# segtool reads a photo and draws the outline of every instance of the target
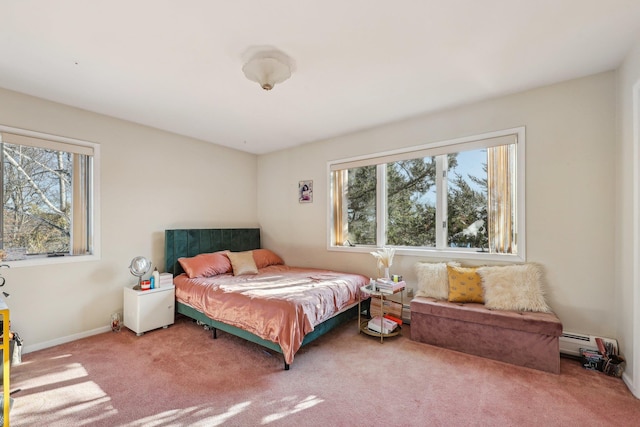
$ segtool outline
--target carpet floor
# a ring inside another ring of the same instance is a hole
[[[10,420],[12,426],[342,426],[626,426],[640,424],[640,401],[632,395],[621,380],[582,368],[576,360],[561,359],[561,374],[557,375],[506,364],[411,341],[408,325],[403,326],[403,335],[388,339],[382,344],[375,338],[358,333],[355,320],[322,337],[299,351],[289,371],[284,371],[282,356],[220,331],[217,340],[211,339],[211,332],[180,316],[171,327],[148,332],[139,337],[125,328],[23,355],[23,363],[12,368],[11,389],[16,390]]]

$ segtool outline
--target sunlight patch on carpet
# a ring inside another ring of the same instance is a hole
[[[223,425],[228,422],[233,422],[233,418],[244,412],[252,403],[248,401],[231,406],[226,412],[216,415],[207,413],[215,410],[209,406],[194,406],[186,408],[164,411],[153,415],[138,419],[136,421],[126,424],[127,427],[150,427],[172,425],[180,425],[201,426],[211,427]]]
[[[215,417],[210,418],[206,421],[213,423],[209,425],[216,426],[221,425],[228,420],[239,414],[248,408],[251,404],[251,402],[244,402],[232,406],[228,409],[226,413],[221,414]]]
[[[28,381],[28,386],[31,387],[37,386],[44,387],[56,384],[56,383],[72,381],[81,378],[85,378],[89,376],[85,368],[80,363],[71,363],[58,370],[51,369],[44,371],[41,375],[33,377]]]
[[[309,396],[304,399],[296,404],[292,407],[288,409],[286,408],[281,409],[280,411],[273,414],[267,416],[262,418],[262,424],[268,424],[277,421],[286,417],[287,416],[297,413],[315,406],[320,403],[325,401],[315,396]],[[289,398],[283,399],[283,401],[292,400]],[[290,405],[290,402],[283,402],[287,404],[285,405]]]
[[[91,420],[95,422],[106,419],[117,411],[110,404],[111,400],[99,386],[90,380],[69,385],[66,381],[64,386],[57,385],[38,393],[33,393],[29,400],[23,401],[18,395],[17,399],[25,415],[21,416],[21,421],[27,423],[24,425],[39,425],[45,419],[52,423],[65,423],[69,420],[82,420],[83,422]],[[52,394],[47,391],[55,390],[55,398],[51,399]],[[23,392],[29,392],[29,389],[22,389]]]

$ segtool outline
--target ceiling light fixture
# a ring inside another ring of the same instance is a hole
[[[281,83],[288,79],[291,75],[292,67],[291,61],[284,53],[277,51],[257,52],[242,68],[245,75],[248,79],[257,82],[265,90],[271,90],[277,83]]]

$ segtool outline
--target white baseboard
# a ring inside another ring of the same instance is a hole
[[[41,343],[30,345],[24,345],[22,351],[23,355],[24,354],[44,349],[69,342],[110,331],[111,329],[109,325],[102,327],[72,335]]]
[[[625,372],[622,376],[623,381],[629,389],[634,396],[639,399],[640,399],[640,390],[634,385],[631,377]]]

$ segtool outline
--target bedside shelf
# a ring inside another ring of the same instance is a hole
[[[397,326],[391,333],[387,333],[385,334],[374,331],[368,328],[368,321],[370,320],[365,320],[360,322],[360,330],[361,332],[371,336],[384,338],[391,337],[398,335],[401,333],[401,326]]]
[[[367,335],[380,338],[380,342],[383,343],[384,338],[396,336],[401,333],[401,325],[398,325],[394,330],[389,333],[378,332],[368,328],[369,319],[361,320],[361,300],[358,303],[358,317],[359,333],[361,332]],[[402,286],[402,287],[392,292],[386,292],[376,291],[366,288],[360,288],[365,292],[371,296],[380,298],[380,318],[389,313],[385,309],[385,299],[394,295],[400,293],[401,297],[401,304],[400,319],[402,316],[402,308],[404,305],[404,296],[403,292],[406,286]],[[369,314],[371,314],[371,307],[369,310]]]

